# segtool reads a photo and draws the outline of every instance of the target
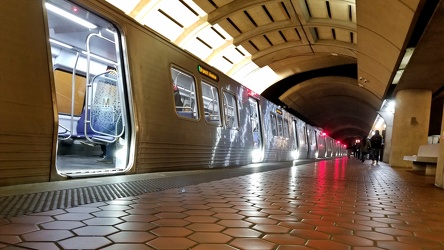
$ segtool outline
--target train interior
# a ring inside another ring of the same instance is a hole
[[[98,174],[111,174],[125,171],[128,160],[128,132],[125,108],[125,100],[121,59],[122,58],[118,30],[109,22],[86,10],[67,1],[59,0],[47,0],[45,6],[47,11],[48,25],[57,102],[58,118],[58,125],[57,170],[61,175],[73,177]]]

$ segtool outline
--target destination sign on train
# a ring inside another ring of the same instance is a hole
[[[198,71],[202,74],[209,77],[214,80],[217,81],[219,81],[219,79],[218,75],[212,72],[207,69],[203,68],[202,66],[198,65]]]

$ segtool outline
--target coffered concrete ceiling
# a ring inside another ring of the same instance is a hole
[[[399,79],[395,77],[399,69],[403,70],[405,65],[401,63],[406,51],[413,51],[436,6],[441,6],[438,0],[256,0],[107,0],[138,21],[154,29],[179,46],[195,54],[203,60],[250,88],[305,119],[309,123],[322,128],[335,139],[344,140],[368,134],[385,99],[390,97]],[[414,87],[416,83],[409,82],[409,88]],[[441,37],[441,28],[438,32]]]

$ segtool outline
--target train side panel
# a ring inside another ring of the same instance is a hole
[[[332,138],[328,136],[325,137],[326,151],[326,157],[328,158],[333,157],[333,147],[332,147],[334,140],[332,140]]]
[[[327,153],[326,140],[326,135],[323,134],[321,129],[317,129],[315,130],[316,136],[317,145],[318,153],[318,158],[325,158]]]
[[[54,164],[52,155],[55,148],[54,122],[55,120],[53,102],[53,88],[49,65],[49,48],[47,43],[42,2],[38,1],[16,0],[1,0],[0,5],[1,12],[0,19],[0,38],[1,42],[0,49],[1,58],[0,65],[0,186],[7,185],[49,181],[50,169]]]
[[[316,134],[316,130],[313,126],[306,124],[307,133],[308,141],[308,147],[309,151],[308,156],[309,159],[316,159],[318,156],[318,148]]]
[[[138,114],[138,137],[136,169],[138,173],[172,169],[176,170],[226,166],[236,166],[251,163],[252,135],[247,133],[252,128],[244,126],[234,129],[226,128],[223,124],[219,126],[208,124],[204,119],[203,101],[201,97],[201,86],[202,76],[197,72],[199,64],[210,69],[208,65],[201,63],[194,57],[146,31],[131,27],[126,30],[126,35],[132,80],[135,106]],[[177,116],[173,98],[173,81],[171,73],[172,67],[192,78],[196,86],[199,111],[197,119],[189,119]],[[238,112],[237,116],[241,123],[248,122],[248,101],[246,92],[239,84],[217,72],[220,78],[218,82],[205,79],[218,88],[220,96],[225,92],[234,94],[237,99]]]
[[[289,121],[291,116],[274,103],[272,103],[264,98],[262,98],[261,103],[262,117],[264,129],[264,161],[289,161],[293,160],[293,155],[292,153],[294,144],[290,136],[290,131],[291,125]]]
[[[298,147],[297,149],[298,153],[297,158],[300,159],[307,159],[308,157],[309,149],[309,145],[307,137],[307,132],[306,123],[301,120],[295,117],[294,122],[294,129],[296,134]]]

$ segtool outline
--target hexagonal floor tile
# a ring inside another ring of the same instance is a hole
[[[22,235],[23,238],[27,241],[57,241],[68,238],[74,236],[70,231],[66,230],[42,230],[38,231]]]
[[[127,231],[125,232],[121,232],[108,236],[108,238],[117,243],[137,243],[146,242],[154,238],[155,238],[155,236],[147,232],[133,232]]]
[[[87,226],[83,227],[73,230],[77,235],[84,236],[104,236],[112,234],[118,231],[117,229],[111,226]]]
[[[197,243],[191,240],[185,238],[169,237],[160,237],[146,243],[150,246],[156,249],[188,249],[196,245],[197,245]]]
[[[59,242],[60,245],[65,249],[97,249],[107,245],[111,243],[112,242],[103,237],[72,237],[74,238],[67,239]]]
[[[220,233],[204,232],[200,232],[196,233],[192,233],[194,234],[188,236],[187,238],[188,238],[199,243],[226,243],[232,239],[233,238],[228,236],[228,235]]]

